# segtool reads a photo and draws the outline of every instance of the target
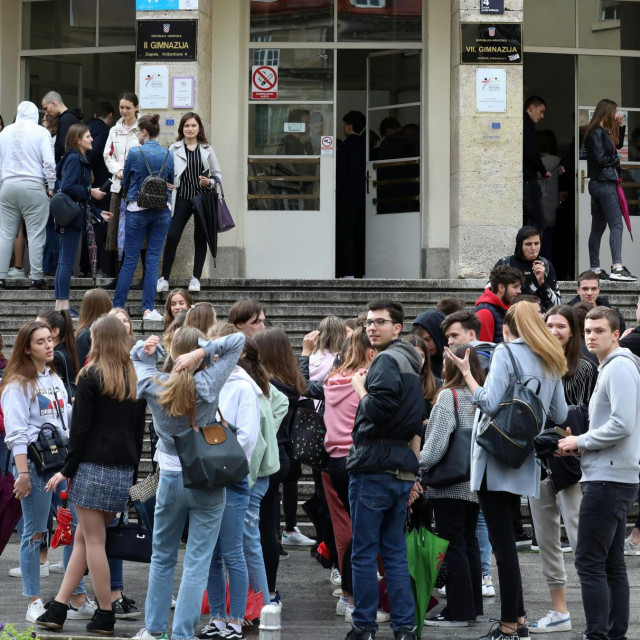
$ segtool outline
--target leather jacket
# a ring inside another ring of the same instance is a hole
[[[599,125],[595,125],[585,142],[585,146],[587,153],[588,176],[591,180],[606,181],[617,181],[620,175],[620,158],[614,145],[610,139],[608,131]],[[625,126],[619,127],[619,140],[618,149],[623,145],[625,132]]]

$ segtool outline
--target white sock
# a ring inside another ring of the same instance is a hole
[[[225,622],[220,620],[215,619],[211,619],[210,621],[210,625],[214,625],[220,630],[225,628]]]
[[[233,628],[233,629],[236,633],[240,633],[241,631],[241,625],[229,622],[229,626]]]

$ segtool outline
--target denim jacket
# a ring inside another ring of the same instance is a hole
[[[131,148],[126,160],[123,175],[123,186],[127,191],[126,202],[137,202],[139,190],[144,180],[149,174],[141,153],[141,149],[152,172],[157,172],[167,159],[161,176],[172,185],[174,181],[174,165],[172,153],[163,147],[155,140],[148,140],[140,147]],[[170,200],[170,193],[167,189],[167,199]]]

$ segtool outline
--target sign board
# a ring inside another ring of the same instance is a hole
[[[278,95],[278,66],[271,66],[261,65],[252,67],[252,94],[251,98],[255,100],[277,99]]]
[[[139,101],[141,109],[167,109],[169,106],[169,70],[168,66],[161,66],[141,65],[139,68]]]
[[[198,0],[136,0],[136,11],[154,11],[177,10],[198,10]]]
[[[522,64],[522,23],[513,23],[497,22],[495,23],[461,23],[460,28],[461,64]]]
[[[305,133],[307,124],[304,122],[284,122],[284,133]]]
[[[172,108],[177,109],[194,109],[195,81],[194,76],[174,76],[172,79]]]
[[[197,34],[198,20],[179,20],[165,19],[163,20],[137,20],[136,53],[136,60],[152,61],[156,60],[171,61],[197,60]]]
[[[507,108],[506,87],[506,69],[490,68],[478,68],[476,71],[476,112],[506,112]]]
[[[326,156],[333,156],[334,150],[334,140],[333,136],[321,136],[321,155]]]
[[[480,13],[485,14],[504,14],[504,0],[480,0]]]

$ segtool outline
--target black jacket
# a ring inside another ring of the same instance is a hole
[[[91,150],[87,151],[87,158],[90,164],[94,179],[93,186],[98,188],[111,178],[111,174],[107,168],[104,161],[103,153],[109,133],[110,129],[102,119],[96,118],[92,118],[85,123],[89,128],[93,141]]]
[[[538,172],[542,177],[547,172],[539,154],[535,135],[535,124],[527,112],[525,110],[523,122],[523,180],[526,182],[538,179]]]
[[[65,152],[65,144],[68,131],[73,124],[81,124],[82,112],[78,109],[68,109],[60,114],[57,119],[57,128],[56,137],[54,145],[54,154],[56,163],[62,158]]]
[[[618,315],[620,322],[620,333],[622,334],[626,329],[626,323],[622,315],[618,309],[613,307],[609,302],[607,298],[602,296],[598,296],[595,302],[596,306],[605,306],[614,309]],[[580,296],[577,295],[568,303],[571,307],[580,302]]]
[[[636,356],[640,357],[640,326],[637,326],[629,335],[624,338],[620,340],[620,347],[627,348]]]
[[[337,150],[336,165],[336,199],[341,202],[364,207],[366,195],[365,185],[366,169],[366,142],[364,137],[354,134],[347,136],[344,142]]]
[[[146,402],[129,400],[121,402],[102,394],[102,385],[99,375],[94,369],[89,369],[88,374],[79,376],[73,411],[68,453],[66,463],[61,472],[66,477],[74,477],[80,462],[100,462],[105,464],[137,466],[141,456],[145,423]]]
[[[587,153],[587,160],[588,176],[591,180],[608,181],[616,181],[620,175],[620,158],[615,147],[609,136],[609,132],[599,125],[596,125],[591,131],[588,137],[585,141],[585,146]],[[621,148],[624,142],[625,126],[619,127],[619,138],[617,150]]]
[[[399,470],[417,473],[418,459],[408,445],[414,436],[423,434],[422,420],[424,411],[424,400],[419,372],[422,364],[420,357],[414,347],[400,340],[393,340],[372,362],[367,375],[365,387],[368,394],[360,400],[356,416],[353,434],[354,445],[347,456],[347,469],[350,473],[371,471],[376,472]]]

